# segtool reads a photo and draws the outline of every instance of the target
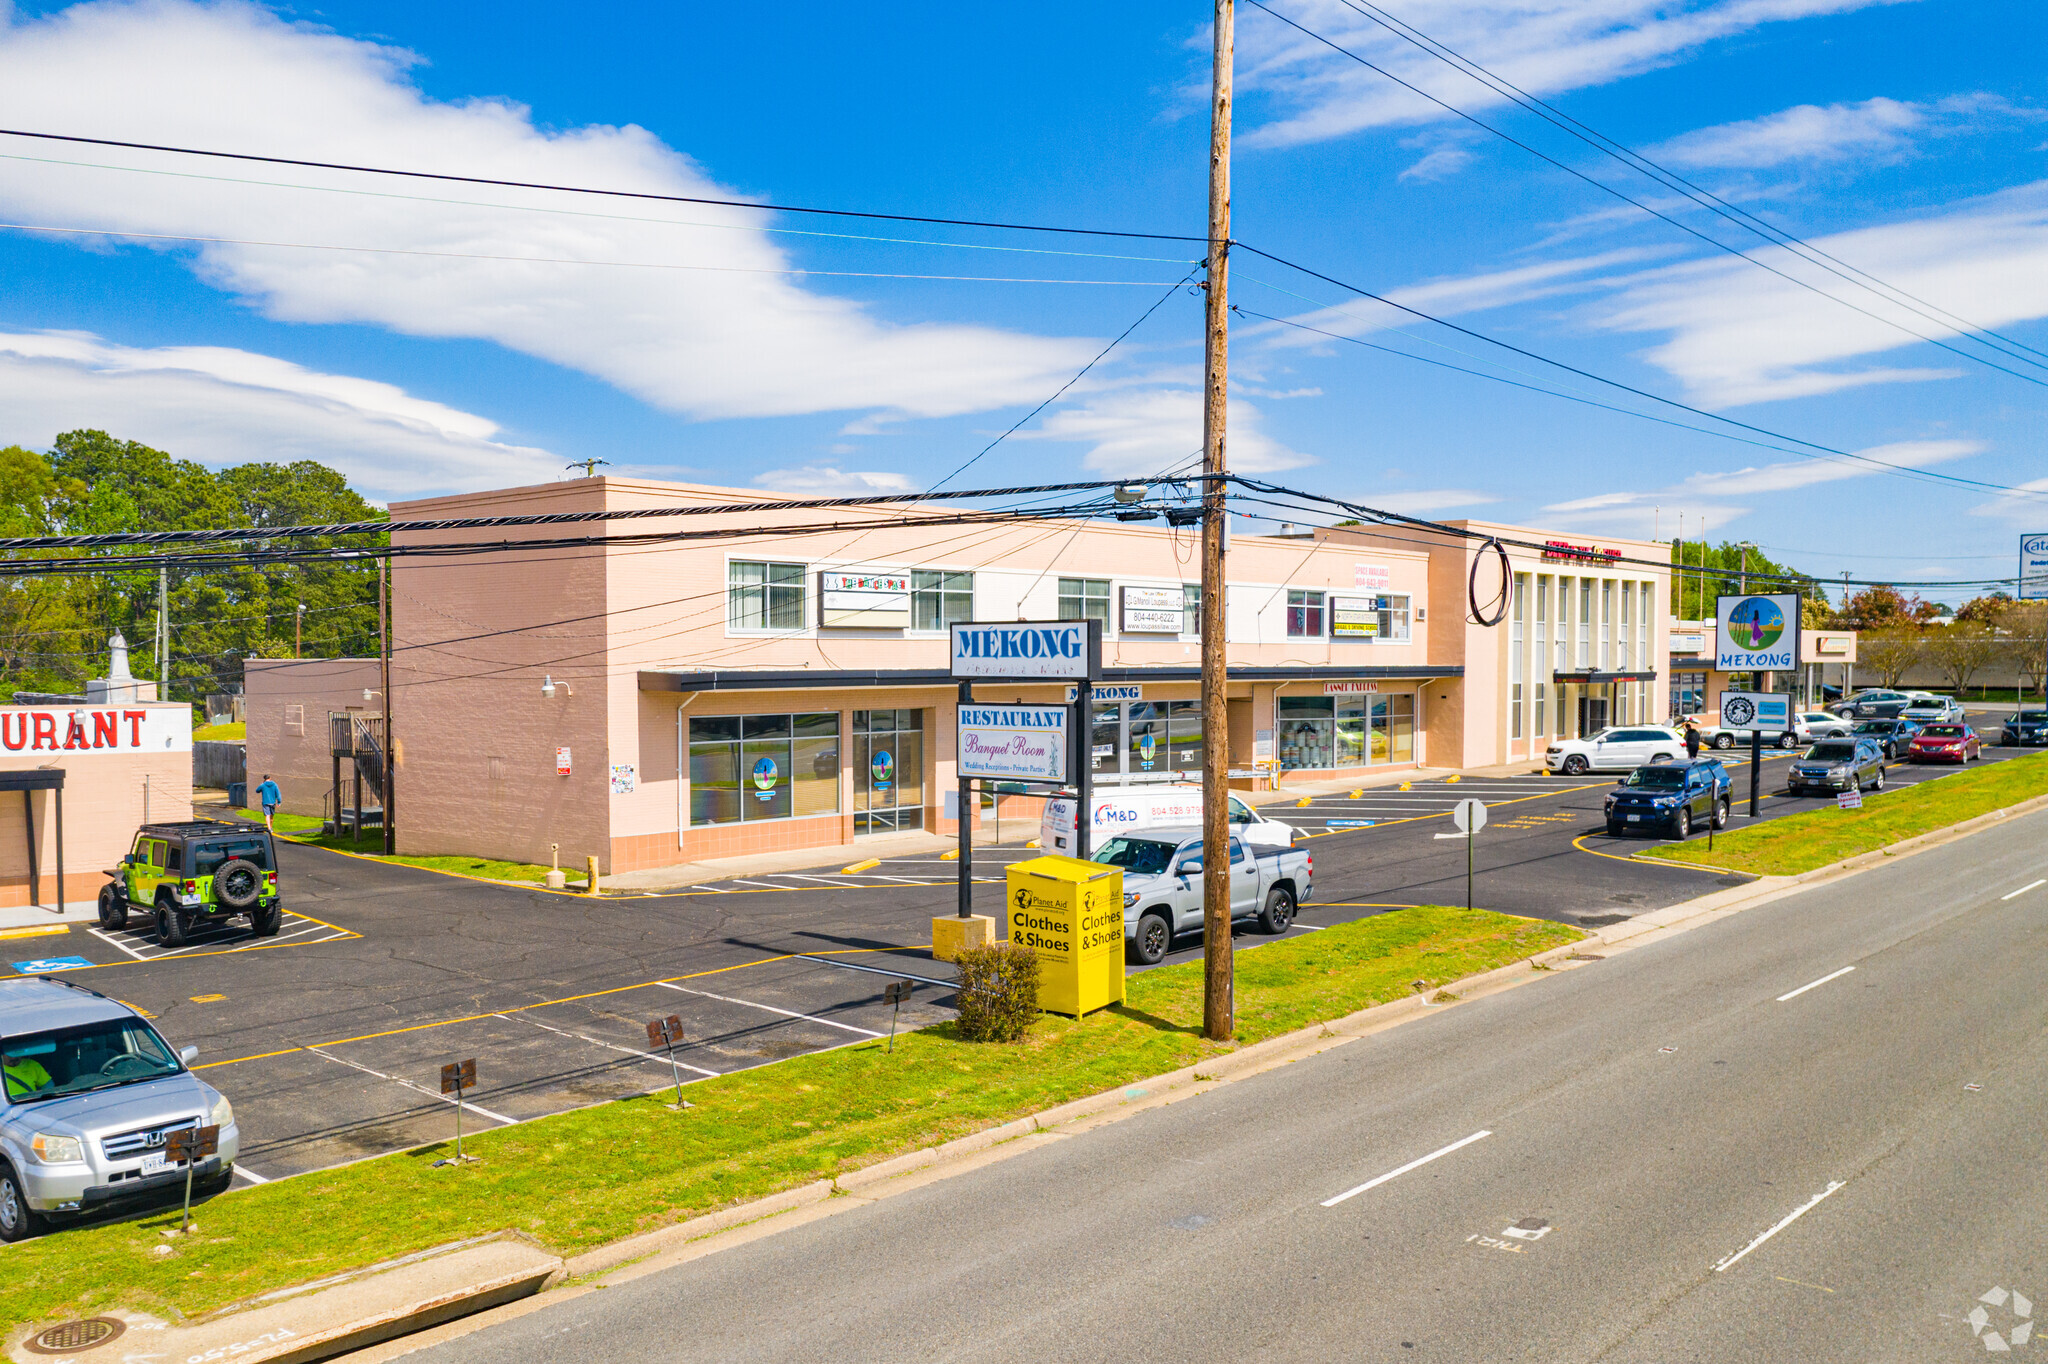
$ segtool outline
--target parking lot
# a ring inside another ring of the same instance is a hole
[[[89,928],[21,941],[20,958],[83,958],[70,977],[145,1010],[175,1043],[200,1045],[202,1074],[236,1102],[247,1177],[269,1179],[452,1136],[454,1114],[436,1084],[442,1063],[477,1058],[470,1122],[484,1128],[660,1088],[672,1082],[668,1056],[647,1046],[646,1021],[677,1014],[686,1033],[676,1055],[685,1083],[824,1048],[878,1044],[891,1025],[882,986],[901,977],[918,983],[900,1025],[918,1027],[951,1016],[950,967],[929,958],[929,918],[954,908],[956,863],[932,854],[887,859],[856,874],[827,869],[708,883],[670,894],[593,898],[449,877],[285,844],[280,851],[289,914],[278,938],[253,938],[239,919],[166,951],[137,925],[120,934]],[[1474,901],[1483,907],[1595,926],[1742,882],[1738,875],[1630,859],[1653,839],[1605,837],[1600,803],[1616,777],[1520,776],[1421,780],[1265,807],[1300,828],[1316,861],[1315,888],[1291,936],[1411,904],[1464,902],[1466,849],[1448,839],[1451,806],[1469,796],[1488,802],[1492,819],[1474,844]],[[1001,915],[1000,867],[1038,853],[1015,842],[976,850],[977,912]],[[1782,796],[1782,754],[1765,757],[1763,819],[1829,803]],[[1956,770],[1900,764],[1890,770],[1895,789]],[[1739,812],[1747,799],[1747,758],[1722,753],[1735,778]],[[1198,955],[1200,941],[1184,939],[1169,962]],[[1240,948],[1274,941],[1245,928]],[[1988,748],[1986,761],[2008,761],[2016,751]]]

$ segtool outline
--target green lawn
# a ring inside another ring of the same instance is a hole
[[[190,1315],[267,1291],[460,1238],[514,1228],[565,1254],[855,1168],[1181,1067],[1232,1048],[1200,1039],[1202,963],[1196,960],[1131,977],[1126,1004],[1078,1021],[1044,1016],[1019,1046],[964,1043],[945,1025],[898,1037],[893,1055],[869,1042],[688,1085],[689,1111],[672,1113],[658,1097],[612,1103],[477,1135],[464,1143],[482,1162],[458,1169],[431,1168],[444,1147],[422,1148],[257,1187],[219,1199],[196,1213],[202,1231],[167,1257],[153,1254],[177,1212],[55,1235],[0,1252],[0,1322],[82,1315],[117,1305]],[[1577,940],[1583,935],[1562,925],[1455,908],[1405,909],[1245,951],[1237,957],[1241,1038],[1248,1043],[1406,995],[1418,978],[1433,988]],[[206,1072],[232,1098],[237,1076],[228,1068]]]
[[[388,862],[494,880],[544,883],[549,867],[464,855],[396,855],[387,857],[382,854],[382,836],[380,830],[366,829],[359,840],[353,840],[346,834],[322,834],[324,822],[321,818],[280,813],[273,820],[276,834],[308,845],[357,854]],[[564,867],[572,889],[585,884],[584,867]],[[261,810],[240,810],[243,817],[261,821]]]
[[[1863,809],[1846,811],[1827,806],[1717,836],[1711,854],[1704,839],[1658,847],[1642,855],[1763,875],[1793,875],[1821,867],[2048,793],[2048,752],[2011,759],[1912,785],[1866,795]]]

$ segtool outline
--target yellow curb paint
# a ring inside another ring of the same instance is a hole
[[[1307,797],[1302,797],[1295,802],[1296,808],[1301,808],[1309,806],[1312,802],[1311,798]]]
[[[201,1004],[221,1001],[226,999],[226,995],[219,993],[213,993],[190,997],[190,1002]]]
[[[0,930],[0,939],[12,939],[65,934],[69,932],[69,926],[64,924],[53,924],[49,925],[38,925],[12,929]]]
[[[869,859],[846,866],[841,869],[841,874],[851,874],[863,872],[881,865],[880,859]]]
[[[1461,778],[1461,775],[1453,775],[1446,778],[1445,780],[1447,784],[1460,782]]]
[[[1363,798],[1364,793],[1363,789],[1354,789],[1349,794],[1349,798],[1354,800]]]
[[[1027,842],[1026,847],[1036,849],[1041,847],[1041,842],[1037,839],[1032,839]]]
[[[940,860],[945,861],[957,860],[960,856],[958,848],[942,852]]]

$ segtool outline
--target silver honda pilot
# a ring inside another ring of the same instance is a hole
[[[184,1169],[167,1162],[167,1133],[180,1128],[219,1125],[218,1153],[194,1167],[194,1193],[218,1193],[230,1182],[239,1138],[230,1102],[186,1068],[197,1048],[176,1052],[135,1009],[56,976],[0,979],[0,1195],[0,1241],[17,1241],[60,1221],[119,1205],[174,1197],[183,1191]]]

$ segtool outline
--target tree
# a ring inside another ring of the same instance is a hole
[[[2044,683],[2044,671],[2048,671],[2048,602],[2034,601],[2021,602],[2008,599],[2002,603],[1991,623],[1997,633],[2002,657],[2015,668],[2022,693],[2042,690]]]
[[[1923,632],[1923,645],[1926,653],[1941,670],[1950,687],[1960,695],[1974,675],[1998,658],[2003,648],[1991,625],[1977,620],[1958,620],[1948,625],[1931,627]]]
[[[1922,623],[1940,613],[1933,604],[1924,602],[1916,595],[1907,596],[1890,586],[1880,585],[1868,588],[1849,597],[1838,615],[1843,628],[1867,631],[1898,625]]]
[[[1858,667],[1867,667],[1877,674],[1881,687],[1896,688],[1905,675],[1922,657],[1923,642],[1921,630],[1915,625],[1892,624],[1861,633],[1857,649]]]
[[[1760,550],[1725,541],[1714,547],[1702,541],[1677,540],[1671,544],[1673,613],[1677,619],[1706,619],[1714,615],[1713,600],[1718,595],[1734,595],[1745,590],[1744,573],[1748,574],[1747,591],[1754,593],[1799,593],[1805,597],[1818,594],[1816,578],[1769,559]]]

